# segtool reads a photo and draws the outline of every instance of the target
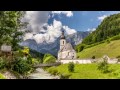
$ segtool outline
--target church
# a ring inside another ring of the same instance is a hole
[[[69,60],[76,59],[76,51],[75,51],[70,43],[67,43],[64,35],[64,31],[62,31],[62,35],[60,37],[60,50],[58,52],[58,60],[66,60],[71,59]]]

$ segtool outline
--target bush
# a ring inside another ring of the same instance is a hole
[[[6,68],[5,67],[6,65],[5,60],[2,60],[4,59],[0,57],[0,69]]]
[[[57,69],[50,68],[48,71],[50,74],[54,75],[58,75],[59,73]]]
[[[95,59],[95,56],[92,56],[92,59]]]
[[[76,46],[75,49],[78,53],[79,52],[83,51],[86,45],[84,44],[80,44]]]
[[[50,54],[45,54],[43,59],[43,63],[55,63],[56,62],[56,58]]]
[[[27,63],[30,64],[32,64],[32,56],[30,55],[28,55],[27,59]]]
[[[74,66],[75,66],[73,62],[70,62],[68,65],[68,71],[70,72],[74,72]]]
[[[105,41],[108,43],[110,43],[110,40],[108,39]]]
[[[120,58],[120,55],[116,57],[116,58]]]
[[[39,60],[35,58],[32,58],[32,64],[34,65],[35,64],[39,64]]]
[[[72,75],[70,74],[61,74],[60,77],[60,79],[70,79],[68,78]]]
[[[53,75],[58,75],[59,74],[58,71],[59,70],[53,69],[51,73]]]
[[[21,74],[25,74],[30,70],[31,70],[32,67],[24,60],[22,59],[24,58],[20,58],[16,60],[15,60],[14,64],[12,68],[12,70],[13,70]]]
[[[115,40],[119,40],[120,38],[120,33],[119,35],[113,36],[111,39],[111,41]]]
[[[104,73],[106,73],[110,71],[108,69],[109,67],[106,59],[103,59],[103,61],[98,63],[98,70],[100,70]]]

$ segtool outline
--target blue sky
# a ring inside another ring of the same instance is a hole
[[[108,16],[116,13],[120,13],[120,11],[26,11],[26,14],[24,18],[23,17],[23,21],[25,21],[29,22],[29,25],[27,27],[28,30],[32,30],[31,31],[30,33],[26,33],[24,37],[24,40],[28,39],[32,39],[36,40],[37,43],[42,43],[44,40],[49,43],[49,42],[53,42],[57,39],[56,38],[60,37],[61,33],[61,30],[64,29],[66,35],[70,35],[71,34],[76,33],[76,31],[94,31],[97,27],[104,19],[104,18]]]
[[[103,19],[97,19],[101,17],[101,18],[105,16],[108,16],[112,14],[119,13],[119,11],[72,11],[73,15],[74,16],[68,17],[67,17],[63,14],[59,15],[57,14],[53,16],[55,17],[52,17],[47,21],[51,24],[54,19],[55,19],[62,22],[62,24],[68,26],[70,28],[74,29],[78,31],[86,31],[94,28],[98,28],[96,27],[101,23]]]

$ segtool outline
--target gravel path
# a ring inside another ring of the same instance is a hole
[[[31,79],[59,79],[59,77],[57,76],[53,76],[51,75],[47,72],[40,68],[37,68],[36,71],[28,76],[30,80]]]

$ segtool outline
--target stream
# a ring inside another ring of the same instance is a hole
[[[46,71],[45,72],[42,68],[38,68],[34,71],[36,72],[34,72],[29,75],[28,76],[29,79],[59,79],[59,76],[54,76],[50,74]]]

